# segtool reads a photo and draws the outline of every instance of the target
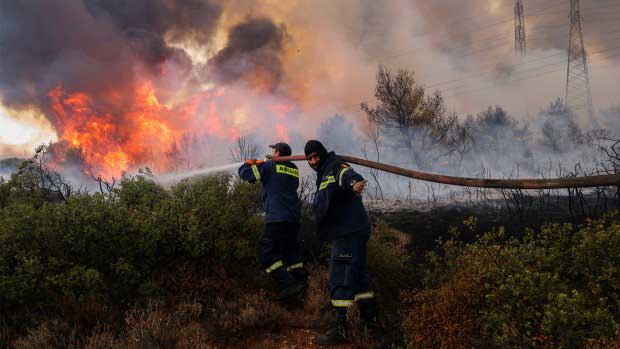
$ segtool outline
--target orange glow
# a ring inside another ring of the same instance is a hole
[[[113,177],[117,178],[125,171],[131,171],[141,167],[148,166],[156,172],[168,171],[178,166],[178,154],[182,137],[191,133],[212,135],[224,139],[234,139],[240,136],[239,130],[228,126],[217,113],[216,99],[222,92],[208,93],[194,97],[185,105],[168,107],[160,103],[155,90],[150,82],[146,81],[135,88],[131,97],[125,97],[117,91],[107,91],[98,100],[82,92],[67,93],[59,84],[48,93],[49,98],[60,140],[81,149],[87,166],[85,170],[88,175],[109,179]],[[190,117],[199,112],[200,105],[206,103],[207,118],[202,125],[189,124]],[[125,106],[120,110],[106,110],[102,105]]]
[[[290,138],[288,134],[288,132],[285,126],[280,124],[276,124],[276,132],[277,140],[280,141],[290,142]]]

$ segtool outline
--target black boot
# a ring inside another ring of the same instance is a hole
[[[291,274],[297,282],[303,285],[304,289],[304,291],[308,289],[309,283],[309,278],[307,272],[302,268],[297,268],[290,271]]]
[[[358,305],[360,310],[360,317],[364,326],[365,326],[368,331],[370,336],[376,338],[380,336],[382,331],[381,327],[378,320],[378,306],[376,300],[373,298],[358,301]]]
[[[275,296],[274,300],[280,302],[284,302],[294,297],[302,294],[305,290],[305,285],[298,282],[295,282],[290,285],[284,288]]]
[[[339,307],[338,312],[338,316],[336,321],[325,333],[320,335],[314,340],[314,344],[321,346],[329,346],[345,344],[350,343],[350,336],[348,327],[346,319],[346,308],[340,309]]]

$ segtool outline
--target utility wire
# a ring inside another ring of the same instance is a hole
[[[555,54],[526,61],[505,68],[510,68],[521,67],[530,63],[539,61],[543,61],[547,59],[562,56],[560,60],[523,70],[517,70],[512,74],[522,74],[528,72],[539,70],[539,69],[551,66],[564,65],[560,69],[556,69],[535,74],[524,78],[507,80],[507,82],[526,80],[530,78],[534,78],[538,76],[544,76],[554,72],[557,72],[565,69],[565,52],[561,52]],[[493,69],[485,70],[456,79],[439,82],[424,86],[426,88],[434,87],[446,84],[470,80],[474,78],[495,72],[503,66],[500,65],[495,65]],[[461,86],[447,88],[438,92],[443,93],[451,91],[455,91],[456,93],[442,96],[445,97],[453,97],[488,89],[493,88],[497,88],[497,86],[492,86],[470,91],[459,91],[458,89],[467,86],[465,85],[459,85]],[[620,47],[613,48],[591,52],[588,55],[588,57],[604,53],[620,51]],[[368,103],[373,101],[371,98],[358,103],[346,106],[342,109],[350,109],[354,107],[358,107],[361,103]],[[620,57],[620,53],[614,55],[606,56],[607,59],[618,57]],[[591,60],[592,62],[597,60]]]
[[[537,72],[536,74],[530,75],[516,79],[507,80],[506,82],[511,84],[515,82],[527,80],[534,79],[553,73],[559,72],[565,70],[565,66],[558,69],[555,69],[542,72]],[[468,95],[474,93],[474,94],[479,92],[493,88],[497,88],[497,86],[488,86],[490,87],[485,87],[473,90],[459,91],[457,93],[445,96],[451,98],[464,95]],[[615,54],[606,58],[620,57],[620,54]],[[596,62],[599,60],[593,60],[590,62]],[[594,67],[597,65],[591,65]]]

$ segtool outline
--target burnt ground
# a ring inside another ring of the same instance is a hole
[[[477,236],[503,226],[507,237],[521,237],[527,227],[536,230],[543,225],[553,223],[570,223],[577,227],[587,219],[597,218],[612,210],[620,209],[620,201],[613,193],[604,197],[595,194],[580,196],[511,196],[506,199],[487,200],[483,203],[467,203],[438,205],[428,209],[404,208],[385,211],[370,209],[372,220],[383,220],[393,228],[408,236],[410,244],[410,250],[415,252],[416,259],[422,259],[425,252],[436,249],[439,241],[444,241],[451,238],[451,228],[456,227],[459,233],[458,238],[465,242],[474,242]],[[475,217],[477,222],[475,229],[471,230],[462,223],[470,217]]]
[[[522,237],[526,228],[537,229],[544,224],[557,223],[572,223],[576,228],[585,220],[599,217],[611,210],[620,210],[619,192],[617,188],[611,188],[605,191],[597,189],[587,194],[581,192],[569,191],[567,195],[536,193],[531,194],[521,191],[508,191],[496,194],[494,199],[453,203],[448,202],[432,204],[422,203],[404,204],[397,200],[398,205],[387,201],[367,205],[372,222],[383,221],[408,239],[409,248],[417,262],[423,261],[426,252],[436,250],[440,242],[452,238],[451,228],[456,227],[459,234],[457,238],[467,243],[475,241],[477,236],[499,227],[504,227],[506,237]],[[315,233],[316,229],[310,207],[306,207],[302,218],[301,227],[302,246],[305,260],[327,264],[327,251],[321,243],[317,241]],[[475,217],[477,222],[475,229],[470,229],[462,222],[471,217]]]

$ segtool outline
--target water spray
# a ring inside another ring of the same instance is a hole
[[[165,185],[168,184],[174,184],[179,182],[184,179],[194,177],[206,176],[213,173],[218,172],[223,172],[232,170],[239,167],[244,163],[240,162],[238,163],[234,163],[218,166],[191,170],[182,172],[178,172],[168,173],[156,176],[156,180],[160,183]]]
[[[570,177],[543,179],[486,179],[462,177],[451,176],[427,173],[403,168],[350,156],[342,155],[337,155],[342,159],[347,162],[375,169],[394,174],[419,180],[451,185],[470,187],[505,189],[550,189],[573,188],[581,188],[607,186],[620,186],[620,175],[600,175],[576,177]],[[292,161],[301,161],[306,160],[306,155],[296,155],[292,156],[272,157],[270,159],[277,162]]]

